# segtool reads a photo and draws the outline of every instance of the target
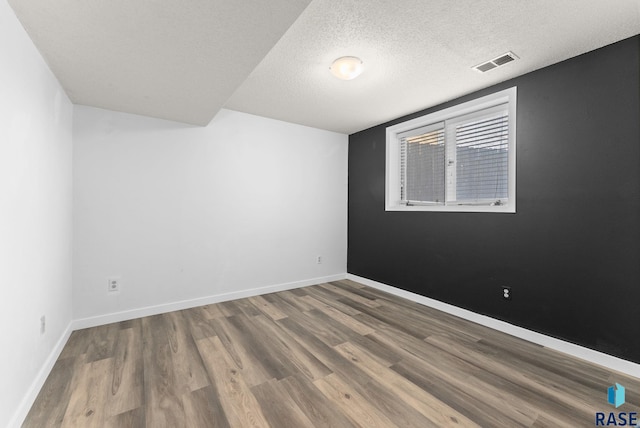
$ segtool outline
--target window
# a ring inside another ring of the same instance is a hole
[[[386,211],[436,211],[515,212],[515,149],[516,87],[392,126],[387,128]]]

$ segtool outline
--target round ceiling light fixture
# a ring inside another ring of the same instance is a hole
[[[360,75],[363,70],[363,64],[362,60],[356,57],[350,56],[345,56],[337,59],[333,62],[330,68],[333,75],[340,79],[345,80],[351,80],[355,78]]]

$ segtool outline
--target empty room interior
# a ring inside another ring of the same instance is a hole
[[[4,293],[1,303],[0,427],[239,427],[640,426],[640,4],[639,0],[481,1],[412,0],[126,1],[45,2],[33,0],[1,0],[0,5],[0,275]]]

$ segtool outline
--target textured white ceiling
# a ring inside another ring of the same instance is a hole
[[[221,107],[349,134],[592,50],[640,33],[640,0],[232,0],[101,0],[9,0],[17,15],[74,103],[203,125],[209,122]],[[359,56],[364,62],[365,72],[353,81],[340,81],[330,74],[329,66],[335,58],[346,55]],[[482,75],[470,68],[508,51],[512,51],[522,59]]]
[[[345,133],[352,133],[412,112],[417,111],[640,33],[640,0],[314,0],[227,103],[227,108]],[[353,81],[339,81],[327,70],[333,59],[345,55],[359,56],[364,62],[364,73]],[[508,51],[512,51],[522,59],[483,74],[470,68]]]
[[[75,103],[206,126],[232,94],[289,28],[311,0],[188,0],[8,0],[16,14],[71,99]]]

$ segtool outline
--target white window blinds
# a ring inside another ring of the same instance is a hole
[[[455,180],[456,186],[455,203],[477,203],[500,204],[505,203],[508,197],[508,141],[509,121],[507,109],[475,119],[467,120],[455,126]]]
[[[400,142],[400,196],[402,204],[411,205],[501,205],[507,203],[509,172],[509,118],[507,105],[505,104],[408,131],[398,134]]]
[[[408,203],[438,203],[443,204],[445,200],[445,177],[444,170],[445,158],[444,129],[442,123],[431,130],[419,129],[417,135],[407,136],[401,139],[401,198]]]

